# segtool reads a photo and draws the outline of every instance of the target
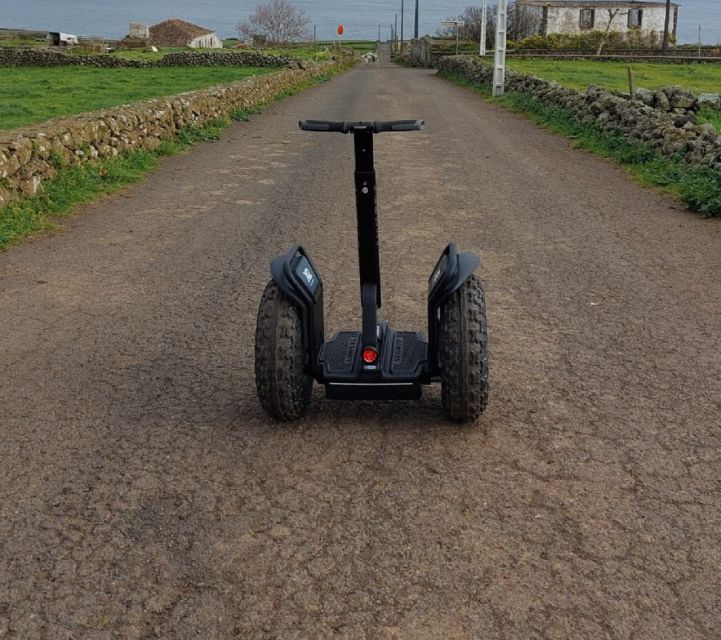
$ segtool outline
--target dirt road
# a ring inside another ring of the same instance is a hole
[[[422,70],[367,65],[280,104],[183,156],[170,158],[144,183],[81,210],[62,235],[40,238],[0,255],[0,639],[165,638],[627,639],[684,640],[721,637],[721,222],[703,220],[631,181],[622,171]],[[482,255],[491,333],[492,404],[478,425],[462,428],[444,421],[436,388],[415,404],[329,403],[317,389],[309,415],[296,425],[273,425],[257,405],[253,380],[253,337],[257,304],[272,256],[297,240],[307,246],[326,282],[327,331],[359,323],[350,138],[298,132],[299,117],[347,119],[426,118],[426,131],[377,137],[384,317],[400,328],[423,329],[426,280],[447,239]]]

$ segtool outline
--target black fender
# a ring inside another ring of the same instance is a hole
[[[290,298],[301,310],[303,323],[304,347],[309,356],[308,361],[309,373],[316,374],[318,352],[324,340],[323,295],[323,287],[322,280],[315,266],[302,246],[294,244],[287,252],[278,256],[271,261],[270,269],[272,278],[282,292]]]
[[[468,252],[458,252],[455,242],[450,242],[444,250],[435,266],[429,279],[428,292],[428,333],[429,337],[428,360],[431,375],[435,375],[439,372],[438,353],[438,344],[440,324],[440,310],[445,301],[456,292],[481,264],[480,258],[475,254]]]

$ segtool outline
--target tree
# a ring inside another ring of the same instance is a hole
[[[609,37],[610,32],[613,21],[617,15],[628,15],[628,12],[624,13],[620,13],[620,8],[614,8],[612,9],[607,9],[608,17],[608,22],[599,42],[599,43],[596,55],[600,56],[603,48],[607,41]]]
[[[664,25],[664,31],[662,43],[662,49],[665,54],[668,50],[669,38],[670,18],[671,14],[671,0],[666,0],[665,16]]]
[[[310,22],[304,11],[292,5],[286,0],[270,0],[267,4],[256,7],[255,12],[250,16],[248,21],[238,24],[237,30],[242,38],[248,38],[257,35],[264,36],[269,43],[284,45],[302,38],[307,35],[307,28]]]
[[[524,6],[520,6],[515,2],[510,2],[508,8],[507,25],[508,37],[514,41],[528,36],[536,32],[541,24],[538,15],[530,11]],[[477,6],[469,6],[457,18],[449,18],[449,21],[454,20],[463,22],[463,26],[459,27],[459,39],[480,42],[480,36],[482,17],[482,9]],[[487,48],[495,47],[496,6],[489,6],[487,11],[486,40]],[[439,29],[438,34],[445,37],[455,37],[455,26],[445,25]]]

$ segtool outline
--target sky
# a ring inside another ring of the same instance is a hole
[[[48,30],[59,30],[79,35],[95,35],[107,38],[119,38],[126,34],[130,20],[152,24],[171,17],[179,17],[217,31],[221,37],[234,36],[237,23],[247,19],[260,0],[0,0],[0,27],[26,28]],[[401,10],[401,0],[292,0],[294,4],[302,8],[317,27],[319,40],[333,38],[338,23],[342,22],[346,28],[346,39],[376,39],[380,24],[382,40],[388,39],[395,14]],[[698,38],[698,25],[702,24],[702,38],[704,42],[713,44],[721,42],[721,0],[680,0],[679,41],[684,42],[696,42]],[[421,33],[434,33],[442,19],[460,14],[465,7],[473,4],[467,0],[419,0]],[[412,34],[415,0],[406,0],[405,34]]]

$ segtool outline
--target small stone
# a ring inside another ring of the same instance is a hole
[[[282,525],[274,525],[269,532],[270,537],[277,540],[289,537],[292,534],[289,528]]]

